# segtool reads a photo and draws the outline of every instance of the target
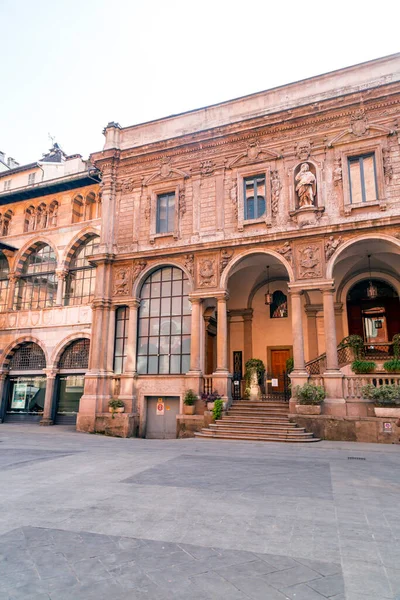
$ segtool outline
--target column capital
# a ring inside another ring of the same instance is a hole
[[[103,309],[107,308],[111,308],[112,302],[110,299],[106,299],[102,298],[103,299],[95,299],[93,300],[91,305],[93,310]]]
[[[203,302],[203,298],[201,296],[197,296],[195,295],[189,294],[189,298],[188,296],[189,301],[193,304],[199,304]]]
[[[18,281],[20,277],[20,274],[15,272],[11,272],[8,274],[8,278],[10,283],[14,283]]]
[[[322,294],[325,295],[333,295],[335,292],[336,291],[332,284],[329,284],[325,286],[322,286],[319,288]]]
[[[139,298],[134,298],[129,300],[124,304],[126,305],[130,308],[134,308],[138,309],[140,307],[141,299]]]
[[[222,291],[224,292],[218,292],[214,294],[215,299],[216,297],[217,302],[221,302],[223,301],[227,302],[229,299],[229,293],[226,291]]]
[[[47,379],[55,379],[56,377],[59,373],[59,368],[49,367],[44,369],[43,370],[46,375]]]
[[[68,270],[67,269],[59,268],[61,269],[56,269],[56,275],[58,279],[64,281],[66,278],[68,274]]]

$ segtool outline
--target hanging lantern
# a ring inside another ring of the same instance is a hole
[[[273,303],[273,298],[271,293],[270,295],[269,282],[269,266],[267,266],[267,292],[265,295],[265,305],[269,306],[270,305]]]
[[[377,288],[372,282],[372,277],[370,263],[370,256],[372,255],[368,255],[368,260],[370,279],[369,284],[367,290],[367,296],[369,299],[373,299],[377,298],[378,294],[378,292]]]

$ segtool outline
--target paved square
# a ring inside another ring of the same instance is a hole
[[[311,445],[188,440],[125,440],[79,434],[68,428],[21,425],[0,425],[0,600],[163,599],[318,600],[400,600],[400,524],[398,513],[400,490],[400,446],[324,442]]]

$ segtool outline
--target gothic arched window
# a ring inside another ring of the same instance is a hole
[[[94,266],[89,263],[87,257],[93,254],[94,246],[99,238],[99,236],[92,236],[79,246],[73,255],[70,263],[69,270],[66,280],[66,284],[64,300],[64,305],[75,305],[88,303],[92,301],[94,295],[96,271]]]
[[[54,251],[49,245],[42,243],[37,246],[28,256],[23,266],[22,272],[19,278],[16,288],[14,303],[14,309],[20,309],[24,310],[45,308],[54,304],[56,300],[57,284],[55,269],[56,269],[56,256]]]
[[[141,290],[141,302],[139,312],[138,343],[137,369],[139,374],[183,374],[189,370],[190,356],[191,309],[188,297],[189,283],[187,276],[181,269],[174,267],[164,267],[152,273],[145,281]]]

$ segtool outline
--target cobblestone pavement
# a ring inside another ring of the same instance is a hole
[[[69,428],[0,425],[0,600],[162,599],[259,600],[400,600],[400,446],[323,442],[311,445],[195,440],[126,440],[79,434]]]

